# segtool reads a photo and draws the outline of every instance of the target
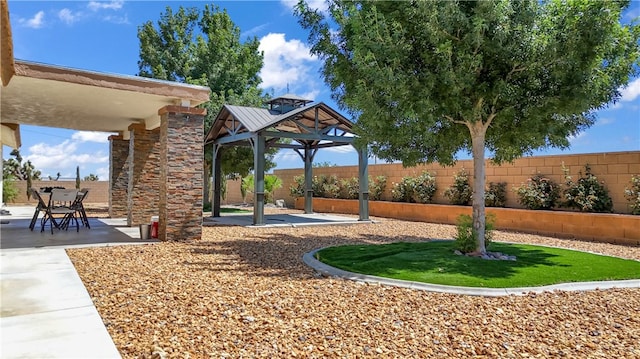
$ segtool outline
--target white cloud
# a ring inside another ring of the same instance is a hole
[[[98,11],[104,9],[114,10],[118,10],[122,8],[124,1],[120,0],[116,0],[112,1],[107,1],[109,2],[101,1],[90,1],[88,5],[87,6],[90,10],[94,11]]]
[[[268,26],[269,26],[269,23],[265,23],[254,27],[248,30],[241,33],[240,37],[243,39],[252,35],[258,33],[264,29]]]
[[[101,167],[96,169],[96,173],[93,173],[98,176],[99,180],[104,181],[109,179],[109,168],[107,167]]]
[[[44,24],[44,18],[45,14],[44,11],[40,11],[35,14],[33,18],[29,19],[21,19],[20,18],[19,23],[23,24],[28,27],[35,29],[37,29],[41,28]]]
[[[615,122],[615,120],[611,118],[599,118],[596,123],[596,125],[607,125],[611,124]]]
[[[324,148],[323,150],[330,152],[342,154],[352,153],[356,153],[357,152],[353,146],[349,145],[343,145],[345,146],[340,146]]]
[[[70,10],[66,8],[64,8],[58,12],[58,18],[62,21],[69,25],[74,23],[74,22],[78,21],[81,15],[80,13],[75,13],[75,14]]]
[[[621,97],[620,101],[625,102],[629,102],[633,101],[640,96],[640,78],[637,78],[631,82],[624,88],[621,91]]]
[[[54,145],[40,143],[29,147],[29,154],[24,156],[24,161],[28,160],[32,162],[35,168],[41,170],[44,176],[49,175],[53,175],[59,172],[64,174],[71,173],[75,173],[76,166],[81,166],[87,164],[108,163],[109,156],[100,151],[93,153],[76,153],[79,142],[71,140],[66,140],[61,143]]]
[[[261,88],[268,88],[272,87],[277,90],[285,89],[289,85],[300,84],[308,79],[312,64],[317,61],[316,57],[310,54],[309,47],[299,40],[295,39],[287,41],[284,34],[280,33],[270,33],[262,38],[260,41],[259,51],[264,51],[264,65],[260,73],[262,80]],[[305,88],[309,88],[308,84],[305,84]]]
[[[81,142],[91,142],[104,143],[108,143],[108,138],[112,133],[101,132],[87,131],[80,131],[73,133],[71,139]]]
[[[104,21],[116,24],[130,24],[130,22],[127,15],[123,15],[125,16],[106,16],[101,20],[105,20]]]

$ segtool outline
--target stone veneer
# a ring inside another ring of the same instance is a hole
[[[204,116],[207,110],[175,106],[166,106],[158,111],[161,117],[160,132],[160,188],[159,239],[163,241],[169,240],[176,241],[200,240],[202,231],[202,207],[204,179],[203,174],[204,152],[203,148],[204,130]]]
[[[151,217],[159,215],[160,170],[161,163],[160,160],[160,129],[146,130],[144,125],[132,125],[128,127],[130,132],[129,149],[129,162],[128,193],[127,204],[129,209],[127,215],[127,225],[132,226],[150,223]]]
[[[129,140],[123,140],[122,136],[109,136],[110,146],[110,161],[109,166],[110,170],[109,187],[109,216],[113,218],[120,217],[127,217],[128,210],[127,203],[127,198],[129,173],[128,168],[129,144]]]

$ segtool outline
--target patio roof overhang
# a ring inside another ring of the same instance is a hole
[[[129,125],[144,124],[147,130],[159,127],[160,123],[159,109],[169,105],[192,107],[199,105],[209,100],[210,89],[205,87],[125,75],[109,74],[18,60],[15,60],[15,73],[7,86],[1,88],[1,119],[4,134],[5,125],[15,127],[20,124],[91,131],[117,132],[127,138]]]

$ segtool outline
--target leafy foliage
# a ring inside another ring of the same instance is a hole
[[[281,188],[283,184],[282,180],[278,176],[270,174],[266,174],[264,177],[264,183],[265,203],[273,203],[274,201],[273,195],[275,190]],[[255,184],[255,179],[253,174],[252,174],[242,178],[241,189],[244,189],[244,193],[253,192]]]
[[[305,186],[304,179],[305,181],[304,175],[297,175],[299,176],[294,176],[294,184],[290,186],[290,195],[295,198],[302,197],[304,197],[305,193]]]
[[[341,198],[348,199],[359,199],[359,179],[356,177],[352,177],[352,178],[340,180],[341,192],[340,190]]]
[[[521,184],[521,186],[515,189],[518,196],[518,200],[525,208],[535,210],[547,210],[552,208],[555,206],[560,194],[559,186],[555,184],[552,180],[540,174],[538,174],[528,179],[526,184]]]
[[[15,184],[15,178],[10,175],[3,178],[2,184],[3,188],[2,197],[2,203],[12,202],[18,197],[19,191]]]
[[[392,190],[392,201],[414,203],[430,203],[437,189],[435,178],[433,175],[425,171],[420,176],[414,177],[409,176],[403,177],[400,183],[394,183]]]
[[[463,253],[469,253],[474,252],[477,248],[477,234],[473,227],[473,221],[471,216],[467,215],[461,215],[457,218],[456,229],[457,233],[455,237],[455,245],[456,249]],[[493,231],[495,227],[495,216],[491,214],[487,216],[485,227],[485,235],[486,247],[488,247],[491,242],[493,235]]]
[[[369,177],[369,200],[381,200],[382,196],[384,193],[386,188],[387,180],[386,176],[381,175],[374,178]]]
[[[99,179],[98,175],[93,174],[89,174],[89,175],[84,177],[83,180],[86,181],[99,181]]]
[[[629,6],[629,1],[508,1],[368,1],[330,0],[328,13],[312,9],[303,1],[295,8],[301,25],[308,30],[312,53],[324,61],[322,73],[338,104],[358,119],[356,129],[359,142],[368,144],[375,155],[385,160],[399,160],[408,166],[423,162],[453,163],[457,152],[463,150],[472,153],[474,162],[473,213],[480,248],[484,245],[484,184],[485,150],[491,151],[495,163],[512,160],[537,149],[549,147],[567,148],[570,144],[568,138],[593,124],[595,111],[620,98],[620,91],[640,70],[640,25],[621,21],[622,11]]]
[[[450,202],[455,205],[468,205],[471,199],[473,192],[471,187],[469,183],[469,175],[463,168],[459,172],[454,175],[454,181],[453,185],[445,190],[444,195],[445,197],[449,198]]]
[[[631,214],[640,215],[640,175],[633,175],[630,182],[630,187],[625,187],[625,197],[630,203],[629,205],[631,210]]]
[[[497,182],[499,183],[490,182],[488,188],[485,192],[485,206],[490,207],[505,207],[506,203],[506,190],[507,182]]]
[[[592,174],[590,166],[587,164],[585,167],[585,176],[580,171],[578,181],[573,181],[572,177],[568,175],[568,169],[563,166],[563,170],[565,179],[565,187],[563,191],[563,199],[562,206],[576,209],[582,212],[612,212],[613,208],[613,203],[608,191],[603,182],[599,182],[596,176]]]

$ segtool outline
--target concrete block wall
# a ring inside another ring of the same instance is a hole
[[[89,188],[89,194],[83,203],[90,204],[94,203],[105,204],[109,201],[109,181],[81,181],[81,188]],[[26,181],[15,181],[14,183],[18,191],[18,197],[6,205],[31,205],[35,206],[37,204],[37,200],[27,198],[26,191],[27,184]],[[69,189],[75,188],[75,180],[67,180],[63,181],[32,181],[32,188],[37,190],[43,187],[53,187],[57,186]]]
[[[640,150],[629,152],[596,153],[586,154],[538,156],[520,158],[512,163],[508,163],[498,166],[486,161],[486,183],[493,182],[507,182],[507,207],[516,208],[524,208],[518,202],[517,195],[513,189],[526,182],[528,178],[539,173],[548,177],[558,184],[565,183],[562,169],[563,163],[573,178],[578,178],[580,171],[584,172],[584,165],[589,164],[593,173],[599,180],[604,182],[613,201],[615,213],[629,213],[629,203],[624,196],[624,189],[629,186],[632,175],[640,175]],[[470,175],[470,181],[472,181],[473,169],[473,160],[463,160],[457,162],[455,166],[445,167],[438,164],[430,164],[407,168],[398,163],[369,165],[369,175],[373,177],[382,175],[387,177],[387,185],[383,200],[391,200],[391,191],[394,183],[398,183],[406,176],[416,176],[426,170],[436,176],[437,189],[434,199],[434,203],[441,204],[449,204],[448,200],[443,194],[446,189],[452,185],[454,175],[464,168]],[[304,170],[300,169],[275,170],[274,174],[283,179],[283,187],[275,192],[275,199],[285,199],[288,206],[294,207],[294,200],[289,193],[289,189],[294,183],[294,176],[302,175]],[[341,178],[357,177],[358,165],[353,166],[327,167],[313,168],[314,176],[324,175],[328,176],[335,175]]]

